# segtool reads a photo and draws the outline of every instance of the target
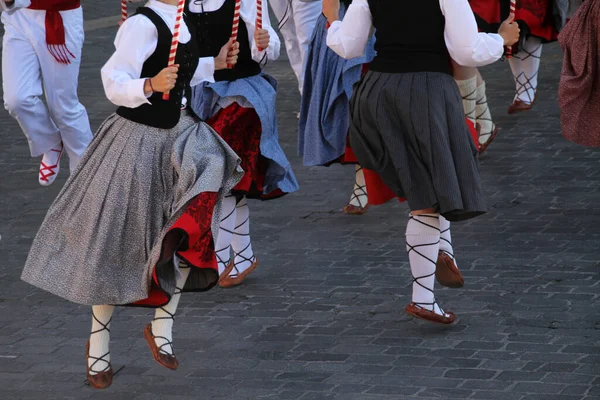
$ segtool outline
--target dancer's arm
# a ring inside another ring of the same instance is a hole
[[[242,6],[240,15],[241,19],[246,25],[248,32],[248,37],[251,48],[252,59],[257,62],[261,62],[266,54],[268,60],[272,61],[278,59],[280,55],[280,49],[281,45],[279,37],[272,27],[270,22],[268,0],[262,0],[262,28],[268,35],[268,46],[260,51],[257,44],[256,36],[257,0],[242,0]]]
[[[153,23],[143,15],[136,15],[127,19],[119,29],[114,43],[116,50],[101,70],[101,75],[105,92],[108,99],[117,106],[122,106],[133,108],[146,104],[152,104],[147,100],[153,91],[145,91],[149,85],[145,78],[140,78],[144,62],[152,55],[156,48],[158,41],[158,33]],[[159,90],[154,86],[155,91]]]
[[[20,8],[26,8],[30,6],[31,2],[30,0],[0,0],[0,10],[5,12],[9,12],[9,13],[16,10]]]
[[[440,8],[445,17],[445,42],[450,55],[458,64],[468,67],[478,67],[490,64],[498,60],[502,57],[504,50],[504,45],[513,44],[511,37],[513,32],[506,32],[508,22],[504,23],[504,34],[500,29],[500,34],[495,34],[479,33],[474,15],[467,0],[440,0]],[[515,25],[511,30],[518,29]]]
[[[354,0],[348,9],[342,22],[337,18],[335,7],[327,9],[325,8],[337,4],[339,7],[339,0],[324,0],[324,10],[330,24],[327,35],[327,46],[342,58],[349,59],[360,57],[364,55],[368,41],[373,33],[372,17],[367,0]]]

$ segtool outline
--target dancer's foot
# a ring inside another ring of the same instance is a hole
[[[454,323],[456,319],[455,315],[451,312],[446,312],[440,308],[436,301],[433,306],[429,305],[425,305],[413,302],[412,302],[406,306],[405,311],[410,315],[416,318],[432,322],[444,324],[450,324]]]
[[[443,251],[439,251],[436,266],[436,271],[435,273],[436,279],[440,285],[451,288],[462,288],[464,285],[464,279],[461,273],[456,266],[454,261],[450,255]]]
[[[222,273],[220,273],[218,282],[219,286],[225,279],[227,279],[233,270],[234,266],[233,260],[230,260],[228,264],[226,266]]]
[[[64,147],[61,141],[59,146],[43,154],[39,169],[39,173],[38,180],[41,186],[48,186],[52,184],[55,180],[57,176],[60,169],[60,161],[63,151]]]
[[[343,212],[348,215],[362,215],[366,213],[369,207],[367,190],[365,178],[363,168],[357,164],[355,171],[355,182],[352,194],[349,203],[343,208]]]
[[[239,267],[240,263],[234,265],[232,273],[228,275],[223,279],[219,283],[222,288],[230,288],[242,284],[249,274],[253,272],[258,266],[259,262],[256,256],[252,256],[252,258],[248,260],[243,260],[242,263],[246,264],[246,268]]]
[[[510,115],[516,114],[522,112],[528,111],[532,109],[534,104],[535,104],[537,96],[537,93],[536,95],[531,103],[528,103],[519,99],[514,100],[514,101],[509,107],[507,111]]]
[[[106,361],[101,357],[92,357],[89,355],[90,343],[89,339],[86,344],[86,373],[89,384],[93,387],[99,389],[104,389],[108,387],[112,384],[114,374],[111,363]],[[95,369],[97,363],[104,364],[104,369]]]
[[[478,152],[480,155],[484,153],[495,138],[498,133],[498,129],[494,124],[494,128],[492,132],[480,134],[480,146]]]
[[[148,324],[144,330],[144,336],[151,350],[154,359],[161,365],[168,369],[175,370],[178,368],[178,361],[173,352],[172,342],[164,337],[162,336],[154,336],[152,329],[152,324]],[[156,342],[157,339],[165,342],[159,346]]]

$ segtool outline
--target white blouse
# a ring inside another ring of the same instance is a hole
[[[257,13],[257,7],[256,0],[241,0],[240,18],[246,25],[248,33],[248,38],[251,48],[251,52],[253,60],[260,63],[263,59],[266,52],[268,60],[275,60],[279,58],[280,52],[280,41],[278,35],[271,26],[268,8],[268,4],[267,0],[262,0],[262,28],[269,32],[270,39],[268,48],[259,51],[254,39],[254,35],[256,27],[255,25]],[[194,13],[211,12],[219,10],[224,4],[226,0],[190,0],[189,10]]]
[[[140,78],[144,62],[153,54],[158,43],[158,32],[154,24],[146,17],[142,15],[136,15],[127,19],[119,29],[114,43],[116,50],[101,70],[101,74],[104,88],[107,97],[114,105],[135,108],[145,104],[150,104],[144,90],[145,78]],[[215,66],[213,57],[201,58],[191,81],[191,86],[197,85],[204,81],[214,82],[214,74]],[[146,5],[158,14],[165,22],[173,33],[177,11],[177,7],[154,0],[150,0]],[[181,23],[179,42],[184,44],[190,41],[191,35],[186,24]],[[165,68],[168,63],[165,58]],[[181,101],[186,104],[186,98]]]
[[[446,21],[445,26],[444,39],[450,55],[459,65],[470,67],[480,67],[496,61],[502,57],[504,50],[503,46],[504,40],[499,34],[493,34],[479,33],[473,13],[467,0],[439,0],[440,7]],[[372,16],[367,0],[354,0],[348,9],[343,21],[335,21],[329,28],[327,38],[327,45],[342,58],[348,59],[360,57],[364,54],[368,40],[373,32]]]

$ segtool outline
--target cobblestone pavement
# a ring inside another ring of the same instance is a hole
[[[253,243],[262,264],[242,287],[183,296],[175,327],[175,345],[182,366],[174,373],[155,364],[141,334],[152,313],[141,309],[120,309],[113,320],[111,355],[117,374],[112,388],[100,392],[85,386],[84,346],[90,327],[89,308],[68,303],[18,280],[29,247],[44,214],[66,179],[66,167],[53,187],[43,188],[36,183],[37,160],[31,159],[18,125],[4,112],[0,112],[0,203],[0,282],[0,398],[168,400],[201,399],[323,399],[356,400],[405,399],[565,400],[600,399],[600,287],[598,280],[600,245],[600,152],[569,144],[560,135],[556,91],[562,55],[556,44],[544,49],[540,81],[539,101],[532,112],[510,117],[504,113],[513,92],[508,66],[503,62],[484,70],[493,114],[502,131],[482,161],[481,169],[490,211],[486,216],[453,226],[454,245],[467,283],[463,290],[438,289],[438,300],[460,317],[454,326],[442,327],[416,321],[403,314],[403,308],[410,300],[410,274],[403,242],[407,208],[399,203],[374,208],[362,217],[345,216],[340,212],[352,186],[352,167],[304,168],[295,153],[298,100],[292,73],[284,59],[267,66],[280,83],[278,106],[282,141],[302,185],[301,191],[277,201],[251,204]],[[87,106],[94,130],[113,109],[102,92],[99,69],[111,52],[115,27],[88,30],[81,76],[81,101]],[[99,0],[86,10],[86,19],[95,20],[119,13],[117,3]]]

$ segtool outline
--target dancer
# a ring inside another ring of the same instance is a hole
[[[262,0],[262,29],[256,29],[257,5],[256,0],[242,0],[240,7],[238,39],[240,52],[238,62],[233,68],[215,73],[215,82],[203,84],[193,89],[192,109],[203,119],[223,138],[242,159],[241,165],[245,172],[243,179],[225,199],[220,235],[216,245],[221,287],[230,287],[240,285],[258,266],[258,259],[255,255],[251,243],[248,198],[272,199],[297,190],[298,185],[290,164],[278,142],[276,106],[276,81],[270,76],[261,71],[261,61],[278,59],[280,42],[269,21],[267,0]],[[236,0],[210,0],[196,1],[192,0],[188,3],[190,20],[194,24],[203,56],[214,56],[231,35]]]
[[[78,79],[84,35],[82,11],[79,0],[0,0],[1,18],[5,29],[2,51],[2,66],[4,105],[10,115],[18,121],[29,143],[31,157],[42,156],[37,181],[44,186],[52,184],[58,175],[63,151],[68,154],[70,171],[73,172],[92,138],[92,134],[86,110],[79,100],[77,94]],[[44,92],[47,102],[47,107],[40,98]]]
[[[322,14],[318,20],[308,49],[304,74],[298,137],[299,155],[303,156],[304,165],[309,166],[321,165],[328,166],[336,162],[355,165],[355,181],[350,200],[343,210],[348,215],[363,215],[369,207],[367,187],[364,170],[357,162],[347,141],[350,121],[349,104],[354,84],[358,82],[364,70],[363,66],[371,61],[375,55],[373,36],[369,42],[365,54],[350,60],[343,59],[327,47],[326,40],[328,26],[327,19]],[[344,0],[340,15],[342,19],[351,0]]]
[[[513,75],[516,87],[512,103],[508,109],[509,115],[531,110],[536,101],[539,68],[543,44],[556,41],[558,33],[562,28],[560,24],[565,18],[554,18],[555,15],[565,15],[568,10],[568,2],[547,0],[518,0],[516,4],[515,19],[521,30],[521,39],[512,49],[512,56],[509,60],[510,67]],[[497,32],[501,20],[509,16],[509,0],[470,0],[471,7],[476,16],[479,28],[483,32]]]
[[[331,25],[327,39],[328,46],[342,57],[349,59],[363,54],[372,30],[376,29],[376,56],[355,91],[351,107],[350,143],[361,165],[378,173],[393,192],[407,199],[411,212],[406,231],[406,244],[413,276],[413,297],[405,311],[411,315],[430,321],[448,324],[455,322],[455,314],[442,310],[434,296],[434,278],[442,231],[449,236],[449,224],[445,228],[446,221],[459,221],[475,217],[486,212],[480,183],[475,148],[471,141],[461,105],[461,98],[451,74],[449,55],[460,65],[476,67],[498,60],[503,55],[503,45],[513,45],[518,39],[518,26],[509,19],[500,28],[500,35],[479,34],[467,0],[432,0],[414,3],[399,2],[395,0],[353,0],[342,22],[338,20],[340,0],[323,0],[323,11]]]
[[[598,120],[600,113],[600,51],[600,0],[586,0],[580,6],[559,36],[559,42],[564,52],[564,57],[558,95],[561,114],[561,122],[563,135],[569,140],[584,146],[600,147],[600,124]]]
[[[284,39],[287,55],[290,63],[298,82],[298,87],[301,95],[304,87],[303,78],[303,71],[307,61],[305,61],[309,46],[318,18],[321,14],[322,5],[320,0],[270,0],[270,4],[274,14],[279,22],[279,29]]]
[[[88,382],[95,388],[107,388],[112,382],[113,373],[109,348],[110,324],[115,305],[131,305],[157,308],[153,322],[146,326],[143,333],[156,361],[166,368],[177,369],[178,363],[173,350],[172,335],[173,320],[182,291],[206,291],[218,283],[213,241],[217,236],[223,197],[242,177],[238,157],[214,131],[191,114],[185,107],[190,85],[211,77],[214,71],[235,63],[237,56],[234,42],[227,43],[216,58],[199,58],[196,43],[185,22],[181,23],[175,65],[167,68],[177,14],[177,0],[151,0],[120,27],[115,42],[116,51],[102,69],[102,78],[107,98],[120,107],[100,127],[75,173],[69,179],[50,209],[33,243],[22,276],[26,282],[73,302],[92,306],[92,330],[86,349]],[[167,91],[171,95],[167,101],[161,98]]]

